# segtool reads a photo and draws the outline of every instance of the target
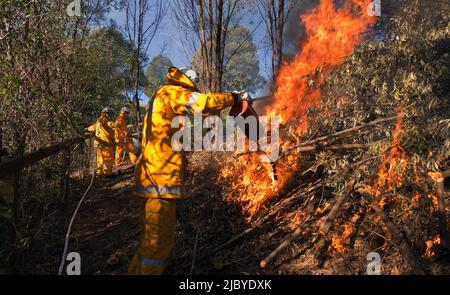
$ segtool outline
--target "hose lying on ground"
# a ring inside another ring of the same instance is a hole
[[[84,200],[88,194],[94,182],[95,178],[95,172],[93,172],[92,175],[90,183],[79,202],[73,214],[66,233],[65,240],[64,249],[58,273],[58,275],[62,275],[63,270],[66,258],[68,247],[70,236],[71,230],[75,219],[79,209]]]

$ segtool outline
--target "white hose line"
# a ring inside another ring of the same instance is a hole
[[[65,242],[64,249],[58,273],[58,275],[62,275],[63,270],[66,259],[70,235],[73,223],[80,207],[90,190],[94,182],[95,178],[95,171],[94,173],[93,171],[92,176],[90,183],[79,202],[72,216],[71,220],[69,224],[65,238]]]

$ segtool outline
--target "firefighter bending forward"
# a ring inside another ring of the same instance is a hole
[[[198,75],[192,70],[183,71],[171,66],[166,76],[168,81],[159,88],[150,102],[144,121],[142,147],[142,153],[137,161],[135,171],[135,189],[133,194],[141,198],[140,218],[143,229],[139,247],[129,267],[128,274],[152,274],[157,275],[162,273],[170,256],[175,237],[176,215],[176,200],[184,197],[183,175],[184,171],[183,156],[181,152],[175,152],[171,146],[171,137],[177,130],[171,128],[171,122],[173,118],[179,115],[201,114],[205,115],[227,108],[245,97],[236,93],[216,93],[200,94],[196,85],[199,81]]]
[[[115,131],[114,132],[115,124],[111,118],[111,114],[113,111],[111,107],[106,107],[102,110],[100,118],[97,121],[97,122],[90,126],[85,129],[89,133],[94,133],[94,139],[95,137],[94,146],[96,148],[97,156],[97,168],[96,172],[98,176],[107,176],[111,175],[114,163]]]
[[[115,131],[115,138],[116,146],[115,161],[116,165],[121,165],[123,158],[123,154],[124,152],[129,154],[130,161],[134,164],[136,161],[136,156],[134,152],[134,147],[131,140],[130,136],[128,132],[127,124],[126,120],[131,110],[127,107],[123,107],[120,113],[117,117],[115,123],[116,128]]]

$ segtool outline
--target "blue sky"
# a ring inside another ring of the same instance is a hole
[[[161,52],[170,58],[174,66],[183,67],[188,66],[191,59],[190,53],[188,54],[177,44],[181,37],[177,25],[173,23],[172,15],[169,9],[161,28],[155,37],[152,44],[149,49],[148,54],[150,60]],[[268,54],[265,38],[265,30],[264,23],[261,22],[259,15],[247,13],[242,15],[241,24],[249,26],[253,30],[259,23],[259,25],[254,34],[253,40],[257,47],[260,61],[260,75],[267,79],[270,72],[270,57]],[[108,23],[111,18],[119,26],[123,28],[126,20],[124,11],[113,11],[108,16]],[[255,94],[257,97],[263,95],[264,90],[262,89]],[[141,100],[145,103],[149,100],[144,93]],[[171,4],[173,0],[167,0]]]

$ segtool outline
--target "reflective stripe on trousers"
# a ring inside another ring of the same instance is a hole
[[[139,193],[150,194],[156,194],[160,195],[167,194],[180,195],[181,193],[181,187],[179,186],[147,186],[149,187],[137,186],[139,187],[135,187],[134,191]]]
[[[171,254],[175,238],[176,228],[176,200],[153,198],[141,198],[140,217],[143,232],[141,236],[139,247],[130,265],[128,272],[129,274],[148,275],[156,275],[161,274],[164,270]]]
[[[168,264],[166,259],[150,259],[143,257],[141,257],[140,262],[143,266],[159,266]]]

